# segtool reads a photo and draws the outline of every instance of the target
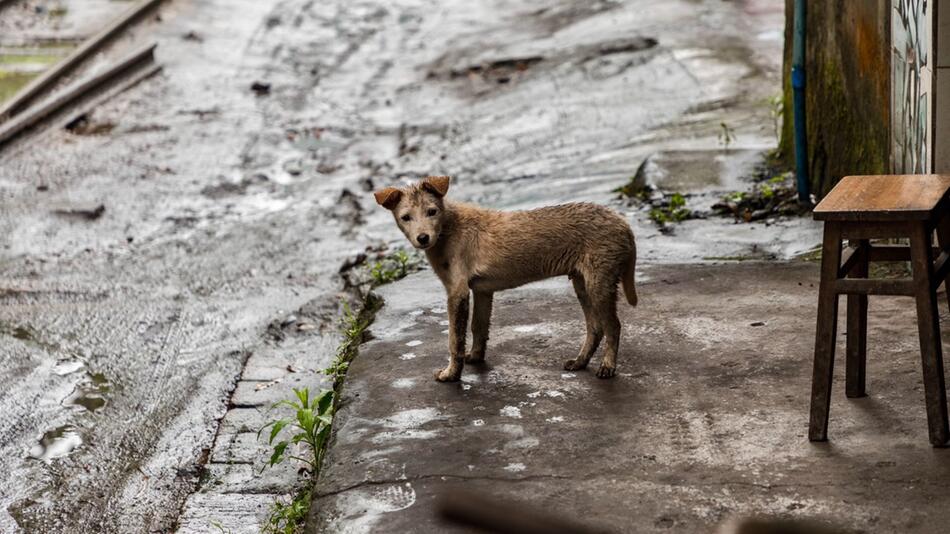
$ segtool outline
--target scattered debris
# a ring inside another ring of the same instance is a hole
[[[266,389],[275,385],[283,381],[281,378],[277,378],[268,382],[261,383],[255,386],[255,391],[260,391]]]
[[[190,31],[183,35],[183,39],[191,41],[199,42],[203,42],[205,40],[196,31]]]
[[[513,74],[526,71],[531,67],[544,60],[542,56],[526,56],[528,57],[502,59],[469,66],[461,69],[451,69],[448,76],[452,79],[464,77],[470,78],[479,77],[486,79],[493,79],[497,81],[504,78],[507,79],[505,83],[509,80]],[[430,78],[434,76],[430,72]]]
[[[296,158],[285,161],[282,166],[283,170],[292,176],[298,176],[303,173],[303,168],[301,160],[299,158]]]
[[[269,95],[271,91],[271,83],[256,81],[252,83],[250,89],[258,96],[262,96]]]
[[[88,113],[82,113],[65,125],[65,129],[71,133],[78,135],[104,135],[109,133],[117,126],[111,122],[98,122],[93,120]]]
[[[52,211],[58,215],[88,220],[92,221],[100,218],[104,213],[106,209],[103,204],[99,204],[92,207],[77,207],[58,209]]]
[[[596,55],[601,56],[623,53],[637,52],[649,49],[658,45],[658,40],[651,37],[636,37],[625,39],[608,42],[597,45]]]
[[[765,322],[761,321],[757,321],[750,324],[751,327],[759,327],[764,326],[767,324]]]
[[[356,256],[346,259],[340,267],[338,271],[341,275],[346,272],[357,266],[361,265],[365,263],[367,259],[367,254],[363,252],[359,252]]]
[[[799,205],[797,191],[792,181],[792,172],[775,176],[763,182],[755,184],[751,190],[744,192],[740,191],[727,194],[718,202],[712,206],[713,211],[721,215],[733,215],[737,221],[751,222],[777,216],[790,215],[799,215],[807,213],[808,209]]]

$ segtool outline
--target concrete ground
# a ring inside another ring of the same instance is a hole
[[[663,194],[682,193],[688,209],[701,216],[724,194],[749,189],[762,155],[777,143],[769,97],[780,93],[785,2],[778,0],[627,0],[513,0],[487,3],[458,0],[167,0],[64,80],[73,83],[146,42],[155,42],[159,73],[109,97],[69,108],[0,148],[0,532],[55,533],[209,532],[218,524],[232,533],[256,532],[275,499],[285,498],[311,480],[292,465],[258,474],[268,449],[254,431],[274,415],[262,408],[296,387],[318,388],[336,349],[342,266],[360,253],[405,243],[388,212],[376,206],[370,191],[430,174],[453,175],[452,198],[509,210],[579,200],[611,205],[632,223],[644,261],[676,263],[722,258],[788,258],[818,243],[818,226],[806,218],[778,218],[737,225],[729,218],[694,218],[664,229],[649,220],[650,205],[619,201],[614,190],[638,171]],[[74,43],[129,6],[114,0],[0,0],[0,56],[25,53],[51,38]],[[82,128],[63,128],[83,113]]]
[[[810,443],[806,438],[818,271],[815,263],[742,263],[719,265],[652,265],[640,269],[640,307],[620,306],[624,325],[618,378],[600,381],[590,372],[564,372],[560,365],[577,351],[583,331],[582,315],[566,280],[559,279],[496,295],[487,366],[466,368],[461,384],[441,384],[432,380],[432,372],[446,363],[445,313],[442,290],[431,271],[413,275],[380,291],[386,303],[372,328],[373,337],[350,367],[329,453],[312,508],[307,532],[441,532],[453,530],[436,519],[433,499],[445,490],[458,487],[553,510],[617,532],[708,532],[734,516],[761,515],[826,519],[850,532],[945,532],[950,494],[950,452],[928,444],[913,306],[900,296],[871,299],[868,398],[846,400],[843,389],[844,327],[841,328],[829,443]]]

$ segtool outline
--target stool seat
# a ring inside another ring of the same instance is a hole
[[[950,199],[950,175],[871,175],[867,176],[846,176],[834,188],[815,208],[813,214],[816,220],[851,220],[882,221],[897,220],[904,221],[933,219],[936,213],[946,208]]]
[[[849,176],[840,181],[814,210],[814,218],[825,222],[818,304],[814,366],[813,370],[809,438],[814,441],[825,441],[827,436],[835,353],[839,295],[847,295],[847,326],[845,384],[846,397],[865,397],[866,379],[867,329],[868,297],[872,295],[907,295],[915,299],[930,442],[935,446],[948,446],[950,434],[936,291],[941,284],[950,284],[950,175],[880,175],[875,176]],[[869,263],[877,261],[910,261],[912,278],[880,279],[869,277]],[[909,245],[881,244],[871,239],[908,239]],[[850,245],[842,251],[843,240]],[[933,241],[934,231],[939,239]]]

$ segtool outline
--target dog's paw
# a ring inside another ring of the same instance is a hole
[[[465,356],[464,361],[469,364],[480,364],[485,362],[485,353],[478,353],[470,352]]]
[[[572,359],[567,361],[566,361],[564,365],[564,369],[570,371],[576,371],[586,369],[588,362],[580,361],[576,359]]]
[[[607,379],[611,378],[615,376],[616,371],[614,367],[609,367],[601,365],[601,366],[597,372],[596,375],[598,378]]]
[[[461,371],[455,371],[450,368],[445,369],[437,370],[434,374],[436,380],[440,382],[455,382],[460,380]]]

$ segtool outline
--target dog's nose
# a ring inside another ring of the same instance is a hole
[[[421,246],[424,246],[428,244],[430,238],[428,234],[420,234],[416,237],[418,242]]]

